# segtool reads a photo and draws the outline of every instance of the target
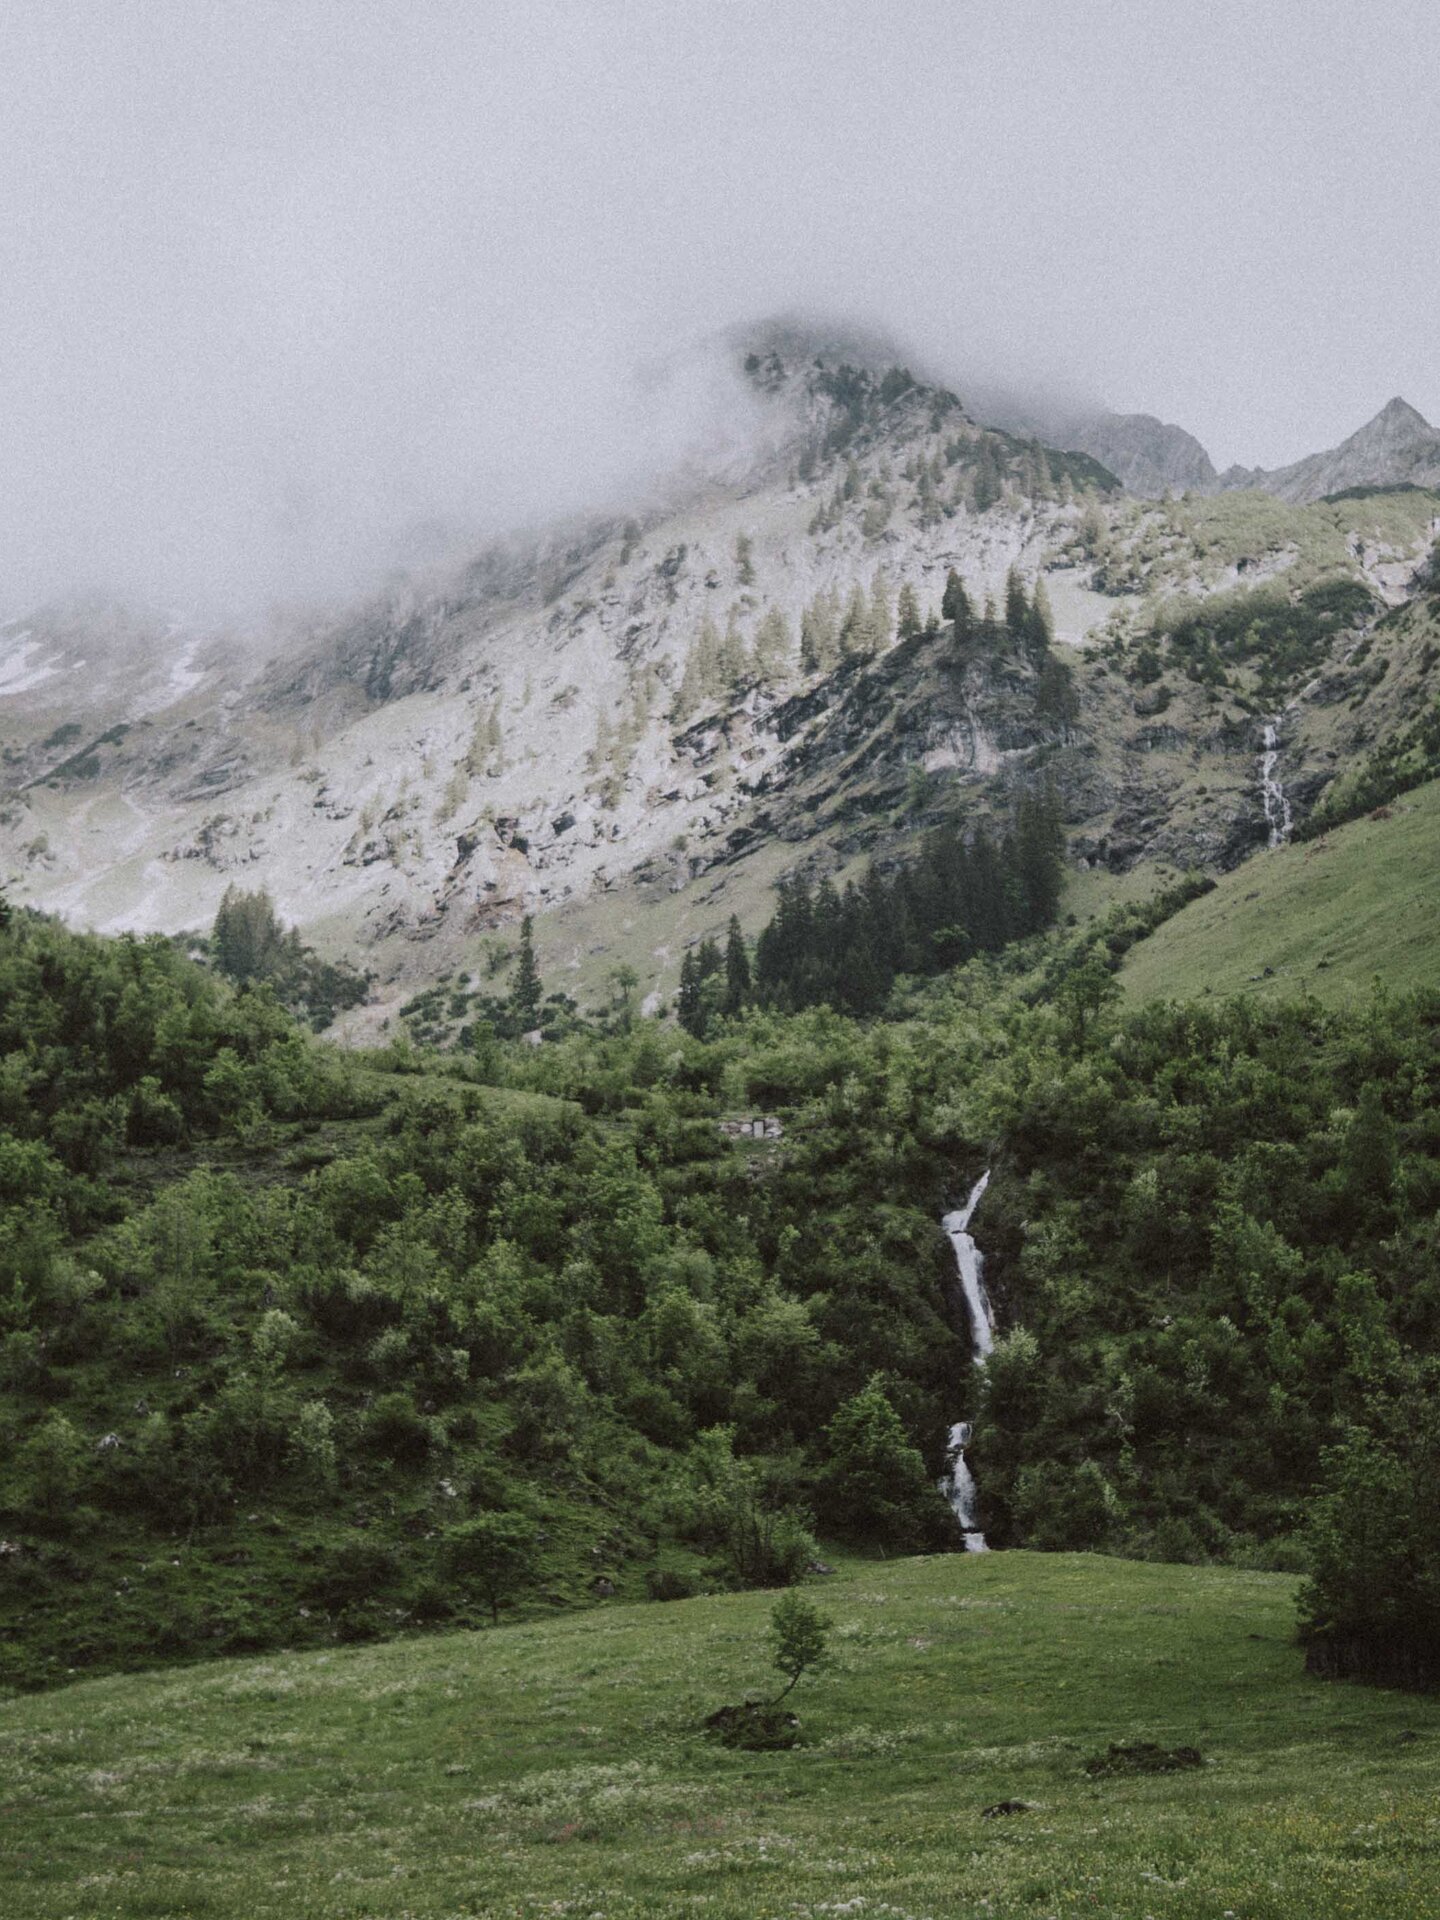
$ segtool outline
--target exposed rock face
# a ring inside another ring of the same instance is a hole
[[[1058,445],[1091,455],[1113,473],[1132,494],[1155,499],[1188,492],[1207,493],[1215,490],[1218,476],[1207,452],[1197,439],[1182,428],[1146,414],[1104,413],[1059,429]]]
[[[1395,397],[1374,418],[1338,446],[1276,470],[1234,465],[1218,474],[1205,448],[1188,431],[1150,415],[1079,410],[982,390],[974,405],[979,417],[1012,431],[1038,435],[1047,444],[1088,454],[1114,474],[1131,494],[1144,498],[1241,490],[1264,491],[1298,505],[1356,488],[1440,487],[1440,434],[1404,399]]]
[[[1256,714],[1239,682],[1205,683],[1176,663],[1142,681],[1132,670],[1143,597],[1279,583],[1302,545],[1284,526],[1260,558],[1205,572],[1176,511],[1123,500],[1106,466],[1154,493],[1215,485],[1207,457],[1188,434],[1145,416],[1096,416],[1058,452],[979,427],[955,395],[888,363],[885,344],[854,336],[831,344],[789,322],[736,342],[758,428],[748,461],[685,475],[629,518],[571,522],[492,544],[462,567],[245,637],[84,607],[0,628],[0,878],[19,899],[113,931],[206,926],[229,883],[269,888],[283,917],[326,945],[360,951],[387,985],[473,964],[477,937],[552,912],[579,969],[640,912],[653,915],[654,941],[633,953],[650,1000],[673,992],[685,942],[721,930],[733,910],[753,929],[777,874],[800,865],[829,874],[858,858],[895,859],[942,821],[1007,812],[1018,788],[1038,777],[1055,782],[1076,863],[1122,873],[1143,860],[1225,868],[1265,841]],[[1421,699],[1429,630],[1371,654],[1358,627],[1310,667],[1285,730],[1287,791],[1302,810],[1347,755],[1374,743]],[[1049,581],[1057,641],[1048,665],[996,623],[962,645],[938,616],[950,569],[1003,611],[1009,569]],[[1412,595],[1430,535],[1419,511],[1408,546],[1371,533],[1339,551],[1393,607]],[[888,603],[883,637],[802,656],[801,621],[824,595],[841,611],[854,596]],[[1349,446],[1342,478],[1421,451],[1432,430],[1398,402]],[[730,629],[751,664],[687,681],[703,632]],[[1114,544],[1141,557],[1107,587],[1099,559]],[[754,668],[763,625],[779,618],[781,657]],[[911,608],[904,638],[895,633],[901,587]]]
[[[1440,435],[1413,406],[1396,396],[1373,419],[1334,449],[1319,453],[1284,468],[1267,472],[1232,468],[1220,479],[1222,488],[1254,487],[1295,503],[1310,502],[1354,488],[1411,485],[1428,488],[1440,486]]]

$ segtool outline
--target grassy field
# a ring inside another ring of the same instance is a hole
[[[1350,823],[1318,840],[1258,854],[1132,950],[1119,976],[1131,1005],[1161,997],[1188,998],[1205,992],[1291,995],[1304,990],[1333,1006],[1368,997],[1378,976],[1393,991],[1440,981],[1440,782],[1405,794],[1375,816]]]
[[[7,1919],[146,1915],[359,1920],[361,1916],[811,1916],[1110,1916],[1117,1920],[1417,1918],[1440,1910],[1440,1702],[1307,1680],[1292,1638],[1292,1584],[1284,1576],[1020,1553],[849,1564],[818,1595],[835,1620],[836,1665],[800,1688],[804,1744],[788,1753],[744,1754],[718,1749],[696,1729],[707,1710],[767,1684],[764,1632],[772,1597],[758,1594],[609,1610],[487,1632],[94,1681],[0,1708],[1,1908]],[[1208,1762],[1201,1771],[1091,1780],[1080,1763],[1115,1739],[1198,1745]],[[1014,1817],[982,1819],[982,1808],[1006,1798],[1030,1803]]]

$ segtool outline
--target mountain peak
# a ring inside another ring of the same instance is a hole
[[[1376,417],[1375,423],[1384,422],[1400,422],[1427,432],[1431,431],[1430,423],[1409,403],[1401,396],[1397,395],[1391,399]]]

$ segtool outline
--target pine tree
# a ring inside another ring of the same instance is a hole
[[[725,990],[722,1009],[729,1017],[738,1014],[749,1000],[752,984],[749,954],[738,917],[732,915],[728,927],[725,954]]]
[[[835,666],[840,654],[838,610],[834,592],[820,592],[805,610],[802,621],[801,654],[802,669],[807,672],[828,672]]]
[[[922,620],[918,601],[913,585],[907,581],[901,587],[897,603],[896,617],[898,637],[902,640],[910,639],[922,631]]]
[[[1007,574],[1005,593],[1005,625],[1009,637],[1016,641],[1024,640],[1029,633],[1031,607],[1018,567],[1012,565]]]
[[[608,765],[614,750],[613,733],[607,713],[602,709],[597,712],[595,738],[588,760],[589,771],[598,773]]]
[[[1002,491],[993,443],[988,435],[981,438],[973,482],[973,503],[976,514],[984,514],[998,503]]]
[[[1080,709],[1072,672],[1067,662],[1052,651],[1047,653],[1040,668],[1036,691],[1036,714],[1055,727],[1064,740],[1078,716]]]
[[[1038,663],[1049,653],[1054,637],[1054,620],[1049,598],[1043,579],[1037,579],[1034,596],[1026,623],[1026,636],[1032,659]]]
[[[888,586],[883,569],[877,568],[872,581],[870,601],[870,621],[871,651],[877,651],[889,646],[893,636],[893,623]]]
[[[682,960],[676,1010],[678,1022],[683,1029],[698,1038],[703,1037],[703,1021],[701,1016],[700,981],[693,953],[687,951]]]
[[[740,630],[737,610],[732,608],[728,619],[725,633],[720,643],[717,665],[719,678],[724,691],[734,693],[743,685],[750,672],[750,661],[743,634]]]
[[[779,608],[771,607],[764,615],[757,630],[754,653],[754,667],[757,678],[764,683],[770,684],[783,678],[788,667],[791,648],[790,630],[783,612]]]
[[[539,1024],[542,1000],[542,985],[534,949],[532,916],[527,915],[522,919],[518,955],[509,1000],[512,1023],[518,1033],[533,1031]]]
[[[735,555],[738,583],[744,587],[753,584],[755,577],[753,561],[753,543],[750,535],[742,532],[736,537]]]
[[[842,656],[850,657],[871,652],[871,610],[861,587],[857,584],[852,589],[839,630],[839,649]]]
[[[687,653],[680,680],[671,704],[670,719],[673,724],[683,725],[700,706],[704,693],[703,679],[698,646],[692,646]]]

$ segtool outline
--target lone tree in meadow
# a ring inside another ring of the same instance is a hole
[[[790,1693],[806,1671],[814,1670],[826,1662],[831,1619],[793,1589],[785,1592],[772,1609],[769,1631],[772,1648],[772,1663],[786,1679],[786,1684],[771,1704],[776,1705]]]
[[[443,1558],[449,1574],[468,1591],[477,1594],[490,1609],[492,1624],[498,1624],[500,1606],[511,1601],[533,1581],[538,1570],[534,1525],[523,1515],[508,1511],[481,1513],[446,1530],[443,1541]]]

